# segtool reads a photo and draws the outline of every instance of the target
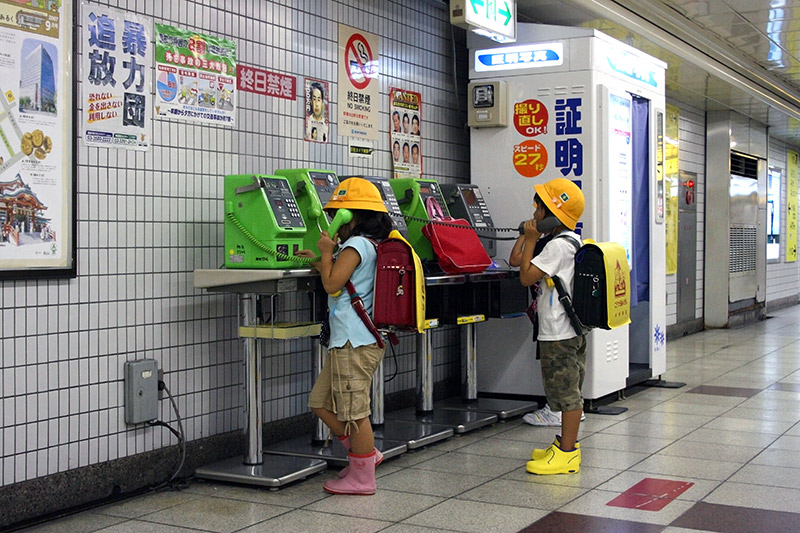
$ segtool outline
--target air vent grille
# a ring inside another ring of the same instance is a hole
[[[756,270],[756,226],[731,226],[730,231],[729,273],[746,272]]]
[[[758,176],[758,159],[735,153],[731,153],[731,157],[730,161],[731,167],[731,174],[756,179]]]

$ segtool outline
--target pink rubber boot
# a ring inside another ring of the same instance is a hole
[[[350,449],[350,441],[349,436],[343,436],[345,435],[337,437],[341,444],[349,453]],[[374,447],[375,457],[375,466],[377,467],[383,461],[384,457],[382,453]],[[350,469],[350,466],[348,465],[341,470],[337,475],[340,479],[346,476]]]
[[[376,456],[377,450],[373,450],[370,454],[363,455],[348,453],[349,465],[349,470],[345,477],[335,479],[326,482],[323,486],[325,491],[333,494],[352,495],[373,495],[376,491],[376,481],[375,476]]]

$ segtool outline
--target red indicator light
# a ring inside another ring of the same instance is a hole
[[[692,188],[693,188],[695,184],[693,180],[688,180],[686,183],[687,187]]]

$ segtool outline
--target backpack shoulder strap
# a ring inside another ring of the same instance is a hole
[[[570,243],[574,248],[575,248],[576,252],[581,248],[581,244],[573,237],[570,235],[562,234],[560,234],[553,238],[558,239],[563,239]]]

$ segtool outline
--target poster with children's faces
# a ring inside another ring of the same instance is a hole
[[[68,270],[74,267],[72,219],[72,110],[74,106],[72,88],[72,2],[55,1],[37,2],[41,7],[34,7],[23,1],[0,0],[0,140],[0,273],[0,278],[10,275],[25,277],[31,270]]]
[[[418,178],[422,176],[421,107],[421,93],[394,88],[390,88],[390,143],[394,177],[414,177]]]
[[[82,110],[81,131],[84,145],[131,149],[145,151],[150,148],[152,131],[152,101],[151,90],[152,68],[152,19],[102,6],[83,4],[81,40],[85,50],[81,64]]]
[[[306,78],[305,83],[305,130],[304,139],[310,142],[329,143],[329,121],[328,117],[329,107],[329,85],[325,81]]]

